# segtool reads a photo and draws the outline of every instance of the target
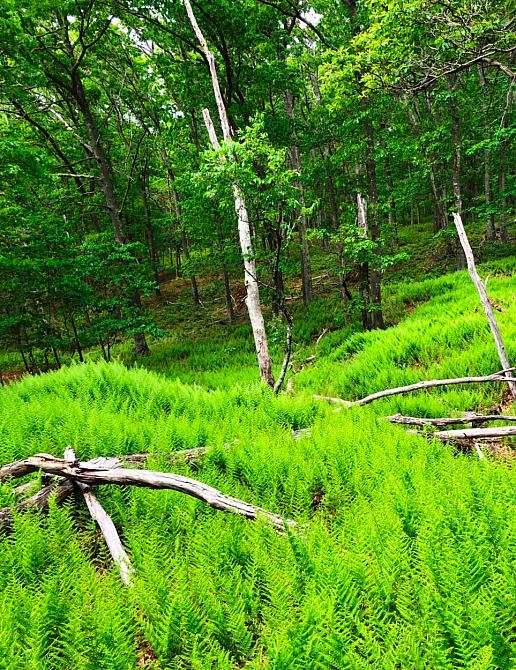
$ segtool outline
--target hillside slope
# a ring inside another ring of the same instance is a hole
[[[354,398],[386,386],[437,376],[490,373],[499,367],[475,294],[464,274],[393,288],[389,297],[392,310],[414,310],[401,324],[384,332],[352,335],[338,329],[303,349],[302,357],[317,356],[294,376],[294,395],[275,396],[257,384],[237,384],[243,357],[218,356],[213,344],[212,370],[194,369],[189,371],[184,355],[175,362],[172,348],[166,371],[174,377],[197,378],[206,389],[142,369],[128,369],[120,364],[92,363],[25,380],[0,391],[0,461],[4,463],[39,451],[59,455],[72,443],[79,458],[151,451],[150,468],[170,470],[165,454],[185,448],[208,446],[208,455],[199,463],[174,469],[303,524],[303,532],[280,536],[264,520],[254,523],[208,508],[201,502],[175,492],[103,487],[97,493],[116,524],[136,568],[134,588],[124,591],[97,530],[81,504],[52,505],[48,515],[17,514],[12,534],[0,538],[0,669],[178,668],[207,669],[429,668],[512,668],[515,661],[513,624],[515,612],[515,475],[507,460],[477,457],[408,433],[380,418],[394,411],[429,416],[490,407],[505,402],[499,385],[433,391],[382,401],[369,407],[340,411],[311,397],[316,391]],[[508,262],[499,265],[488,283],[513,360],[516,316],[515,282]],[[0,507],[14,503],[14,481],[0,486]],[[186,360],[203,343],[185,342]],[[291,430],[308,427],[312,432],[294,440]],[[159,368],[167,349],[148,363]],[[252,350],[245,355],[251,371]]]

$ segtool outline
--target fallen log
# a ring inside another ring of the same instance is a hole
[[[438,427],[442,427],[451,425],[466,424],[470,423],[473,425],[494,421],[505,421],[512,422],[516,421],[516,416],[500,415],[484,415],[473,412],[469,412],[460,417],[423,418],[404,416],[399,414],[383,417],[387,420],[392,423],[408,425],[425,426],[430,425]]]
[[[134,572],[131,562],[123,546],[115,526],[111,518],[104,509],[98,500],[86,484],[79,482],[75,482],[83,496],[91,516],[98,525],[115,564],[118,567],[122,581],[126,586],[132,586],[132,576]],[[65,451],[65,461],[76,463],[75,451],[69,446]]]
[[[36,455],[13,464],[9,464],[0,469],[0,482],[4,472],[5,477],[12,476],[13,470],[25,474],[40,470],[46,473],[92,486],[105,485],[130,485],[149,488],[174,490],[196,498],[216,509],[241,515],[254,521],[260,516],[271,521],[276,530],[297,526],[296,521],[284,520],[278,515],[246,502],[224,494],[212,487],[196,480],[176,474],[136,469],[121,469],[116,463],[120,459],[98,459],[86,462],[70,462],[47,455]],[[108,460],[115,461],[116,467],[105,468]]]
[[[54,494],[57,503],[61,503],[73,493],[73,483],[65,479],[46,486],[32,496],[17,504],[14,508],[8,507],[0,510],[0,529],[10,531],[12,527],[13,517],[13,511],[20,512],[30,509],[45,511],[48,507],[50,498]]]
[[[442,441],[447,442],[453,440],[468,440],[489,439],[494,440],[516,435],[516,426],[503,426],[505,427],[481,428],[462,429],[454,430],[449,430],[425,433],[415,430],[407,430],[408,433],[421,435],[422,433],[430,438],[436,438]]]
[[[317,395],[312,396],[316,399],[324,400],[343,405],[347,407],[362,406],[381,398],[439,386],[452,385],[471,383],[478,383],[501,382],[514,383],[514,378],[505,376],[509,372],[516,368],[512,367],[487,376],[469,377],[423,381],[405,386],[388,389],[373,393],[363,398],[353,401],[348,401],[340,398]]]
[[[32,473],[40,469],[32,459],[44,458],[51,459],[55,458],[49,454],[36,454],[34,456],[7,464],[0,468],[0,483],[10,478],[15,479]],[[118,457],[100,457],[91,460],[83,465],[98,469],[108,469],[120,467],[122,463],[122,458]]]

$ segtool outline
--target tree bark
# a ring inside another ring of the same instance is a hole
[[[424,418],[404,416],[399,414],[383,417],[392,423],[408,425],[445,427],[450,425],[469,424],[475,425],[495,421],[503,421],[516,422],[516,416],[494,414],[492,415],[484,415],[473,412],[469,412],[460,417]]]
[[[0,482],[6,477],[5,472],[10,471],[9,476],[13,476],[13,469],[26,474],[40,470],[47,473],[92,486],[105,484],[114,485],[130,485],[149,488],[173,490],[197,498],[215,509],[240,515],[252,520],[262,517],[270,521],[276,530],[283,531],[288,527],[297,527],[295,522],[251,504],[224,494],[210,486],[190,478],[171,473],[134,469],[109,468],[106,464],[111,460],[116,466],[116,459],[99,459],[88,462],[71,462],[61,459],[57,459],[47,454],[43,454],[30,457],[15,464],[9,464],[0,469]]]
[[[367,261],[360,264],[359,275],[359,290],[361,301],[361,314],[362,326],[364,330],[371,330],[372,326],[371,319],[371,313],[369,308],[370,302],[369,264]],[[357,222],[358,226],[365,238],[369,238],[367,211],[367,202],[359,191],[357,193]]]
[[[435,438],[445,442],[456,440],[497,439],[508,437],[516,435],[516,426],[507,426],[503,427],[483,428],[462,429],[441,431],[425,433],[421,433],[421,431],[406,431],[417,434],[423,434],[431,438]]]
[[[261,380],[274,388],[274,378],[262,310],[261,309],[255,260],[248,214],[244,196],[238,184],[233,183],[233,194],[237,216],[240,244],[244,262],[245,281],[247,292],[246,303],[252,327],[259,366]],[[229,143],[232,139],[232,134],[226,110],[220,89],[214,56],[210,50],[195,17],[189,0],[184,0],[185,7],[191,24],[208,62],[211,76],[213,90],[218,112],[224,140]],[[216,149],[220,147],[210,115],[206,108],[203,112],[204,119],[212,144]]]
[[[308,242],[306,238],[307,218],[304,210],[305,206],[304,189],[299,177],[293,184],[299,189],[301,209],[298,215],[298,229],[301,248],[301,263],[302,285],[303,299],[306,306],[313,300],[313,292],[311,264]],[[292,93],[288,89],[284,96],[286,113],[292,124],[293,137],[295,141],[295,134],[294,125],[295,119]],[[297,175],[301,176],[301,164],[299,148],[295,142],[290,149],[290,157],[292,168]]]
[[[131,564],[129,557],[124,549],[114,523],[95,496],[91,491],[88,486],[76,481],[76,485],[82,494],[91,516],[98,525],[114,562],[118,567],[122,581],[127,586],[132,586],[132,576],[134,569]],[[76,461],[75,451],[70,447],[65,450],[65,461],[73,463]]]
[[[377,185],[376,164],[374,156],[374,141],[373,128],[369,119],[363,120],[363,128],[366,141],[366,169],[368,184],[368,193],[370,209],[370,230],[371,240],[375,243],[374,254],[380,256],[380,214]],[[381,274],[379,270],[369,265],[369,290],[371,305],[368,310],[371,328],[376,329],[384,329],[384,324],[381,299]]]

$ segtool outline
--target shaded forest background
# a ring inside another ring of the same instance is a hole
[[[201,113],[205,107],[219,126],[207,62],[181,2],[59,2],[4,2],[0,14],[0,273],[0,345],[32,372],[60,366],[62,359],[83,360],[85,350],[97,346],[108,361],[114,344],[130,336],[135,356],[148,354],[151,340],[173,331],[173,320],[162,317],[170,305],[169,280],[187,279],[192,295],[182,314],[194,314],[209,301],[226,305],[219,319],[232,325],[242,318],[245,292],[232,189],[236,183],[246,198],[260,290],[274,344],[280,317],[289,320],[296,295],[307,305],[324,292],[340,296],[345,321],[369,330],[386,326],[382,298],[382,281],[463,268],[464,263],[450,214],[459,211],[477,247],[501,256],[510,254],[514,206],[512,87],[514,83],[514,21],[511,3],[413,0],[388,2],[265,0],[191,2],[198,22],[213,53],[233,138],[213,150]]]

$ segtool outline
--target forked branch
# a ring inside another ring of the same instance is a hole
[[[7,465],[0,469],[0,481],[15,476],[20,476],[40,470],[47,473],[91,486],[106,484],[117,485],[129,485],[159,489],[170,489],[194,497],[219,510],[241,515],[252,520],[262,517],[271,521],[275,529],[282,531],[289,527],[296,527],[296,523],[256,506],[223,493],[208,485],[193,479],[176,474],[136,469],[120,469],[118,459],[97,459],[87,462],[70,462],[45,454],[35,456]]]

